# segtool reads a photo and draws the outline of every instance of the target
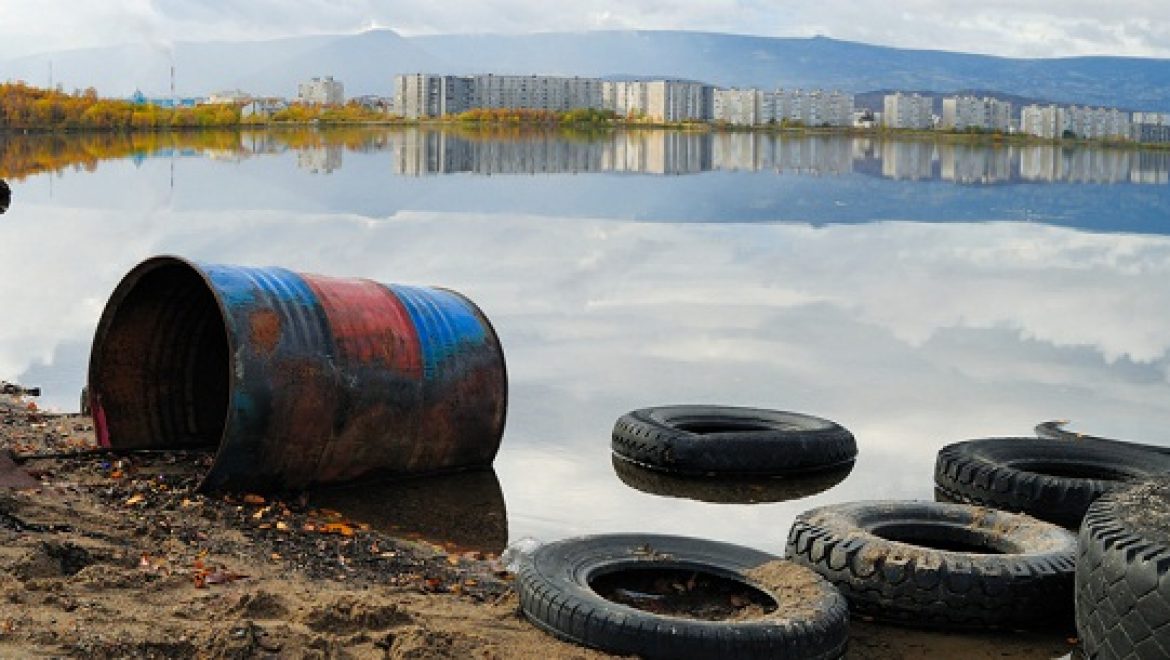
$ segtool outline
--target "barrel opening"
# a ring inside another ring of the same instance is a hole
[[[99,436],[118,448],[164,448],[217,447],[224,435],[229,399],[229,343],[224,319],[210,286],[193,266],[179,260],[168,259],[142,264],[138,277],[128,276],[119,287],[98,331],[90,377]]]

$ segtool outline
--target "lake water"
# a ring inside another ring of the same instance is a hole
[[[987,148],[847,137],[647,132],[580,134],[359,129],[159,136],[62,138],[0,137],[0,173],[13,187],[12,207],[0,219],[0,378],[45,388],[44,404],[75,410],[97,319],[115,283],[137,262],[161,252],[228,264],[285,266],[295,270],[455,288],[473,299],[496,325],[507,356],[510,386],[508,422],[494,482],[474,484],[478,507],[495,500],[493,543],[530,536],[545,540],[592,532],[643,531],[705,536],[780,553],[792,517],[811,506],[852,499],[931,498],[934,455],[944,443],[983,436],[1030,434],[1038,421],[1070,417],[1076,430],[1170,444],[1170,153],[1042,146]],[[608,441],[615,418],[633,408],[672,403],[716,403],[802,411],[834,419],[855,433],[861,455],[848,477],[767,487],[749,485],[713,493],[708,485],[614,473]],[[757,504],[700,501],[692,498],[765,501]],[[406,496],[388,492],[386,510]]]

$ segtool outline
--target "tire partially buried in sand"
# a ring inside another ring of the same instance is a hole
[[[848,635],[848,609],[845,600],[830,584],[812,571],[759,551],[725,543],[675,536],[619,534],[568,539],[543,546],[521,560],[516,583],[523,612],[539,627],[560,638],[611,653],[652,658],[742,658],[821,659],[838,658],[844,653]]]
[[[1080,530],[1076,580],[1076,626],[1085,652],[1089,657],[1102,659],[1129,658],[1150,660],[1170,658],[1170,526],[1170,481],[1137,485],[1116,491],[1097,500],[1090,508]]]
[[[840,467],[852,462],[857,454],[855,439],[850,432],[835,422],[805,414],[752,408],[699,405],[675,405],[639,409],[625,414],[616,421],[612,434],[611,448],[616,455],[649,468],[683,474],[780,475]]]
[[[855,612],[891,622],[927,628],[1022,628],[1071,621],[1076,537],[1063,528],[1025,516],[969,505],[906,501],[848,502],[819,508],[798,515],[788,537],[787,556],[792,561],[812,568],[838,587]]]
[[[1135,445],[1094,443],[1024,437],[976,439],[948,445],[939,451],[936,462],[935,481],[940,490],[950,499],[1020,512],[1076,529],[1091,503],[1102,495],[1132,482],[1170,475],[1170,456]]]

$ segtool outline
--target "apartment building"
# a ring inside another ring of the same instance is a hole
[[[602,80],[572,77],[497,75],[484,74],[470,77],[471,93],[471,108],[515,108],[539,110],[564,111],[580,108],[602,108]]]
[[[763,112],[763,99],[767,94],[756,89],[713,89],[713,119],[718,122],[723,122],[734,125],[749,126],[764,124],[774,117],[774,111],[770,102],[768,106],[769,112]]]
[[[1132,114],[1131,127],[1131,136],[1133,140],[1141,142],[1158,143],[1165,143],[1170,142],[1170,113],[1136,112]]]
[[[933,98],[916,94],[906,94],[899,91],[893,94],[885,95],[883,99],[883,125],[889,128],[912,129],[929,129],[933,127]]]
[[[1061,107],[1054,105],[1041,106],[1033,104],[1021,108],[1020,128],[1023,133],[1047,139],[1057,139],[1062,137],[1067,127],[1066,122],[1067,118]]]
[[[665,122],[702,121],[710,120],[713,115],[713,87],[701,83],[684,81],[655,80],[642,83],[646,86],[647,116],[653,120]]]
[[[713,116],[715,120],[737,125],[757,125],[771,123],[797,123],[807,126],[851,126],[854,109],[854,96],[837,91],[827,92],[820,90],[807,91],[782,89],[768,92],[751,89],[747,90],[732,89],[728,90],[715,90]]]
[[[407,118],[434,117],[460,113],[477,108],[509,108],[560,111],[582,108],[603,108],[603,82],[598,79],[571,77],[502,75],[486,74],[471,76],[456,76],[425,74],[400,74],[395,77],[395,90],[394,105],[398,113]]]
[[[302,103],[313,105],[339,105],[344,103],[344,91],[343,84],[330,76],[324,77],[315,77],[307,82],[300,83],[298,87],[298,100]]]
[[[1012,108],[1011,103],[988,97],[955,96],[943,98],[941,128],[949,130],[963,131],[971,129],[990,131],[1008,132],[1011,128]]]
[[[1021,132],[1048,139],[1058,139],[1069,137],[1084,139],[1133,139],[1133,130],[1129,116],[1116,108],[1097,108],[1077,106],[1029,105],[1021,109]]]

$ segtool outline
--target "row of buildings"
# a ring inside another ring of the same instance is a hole
[[[608,110],[625,117],[641,117],[660,122],[712,121],[738,125],[759,125],[771,123],[796,122],[813,126],[850,126],[855,102],[852,96],[839,92],[788,90],[764,91],[756,89],[719,89],[704,83],[680,80],[609,81],[594,78],[481,74],[472,76],[435,75],[418,73],[396,75],[395,110],[408,119],[441,117],[478,109],[521,109],[563,111],[581,108]]]
[[[458,114],[474,109],[522,109],[556,111],[579,109],[608,109],[624,116],[643,116],[666,122],[701,121],[711,119],[713,88],[701,83],[673,80],[637,81],[604,81],[596,78],[481,74],[470,76],[420,74],[399,74],[395,79],[395,108],[398,114],[409,119],[427,118]]]
[[[1010,102],[988,97],[961,96],[947,97],[942,100],[942,115],[934,114],[934,97],[917,94],[894,93],[884,96],[880,125],[892,128],[927,130],[937,128],[962,131],[971,129],[1007,133],[1017,132],[1047,139],[1083,139],[1128,140],[1139,142],[1170,142],[1170,113],[1137,112],[1129,113],[1116,108],[1032,104],[1021,107],[1017,122]]]

